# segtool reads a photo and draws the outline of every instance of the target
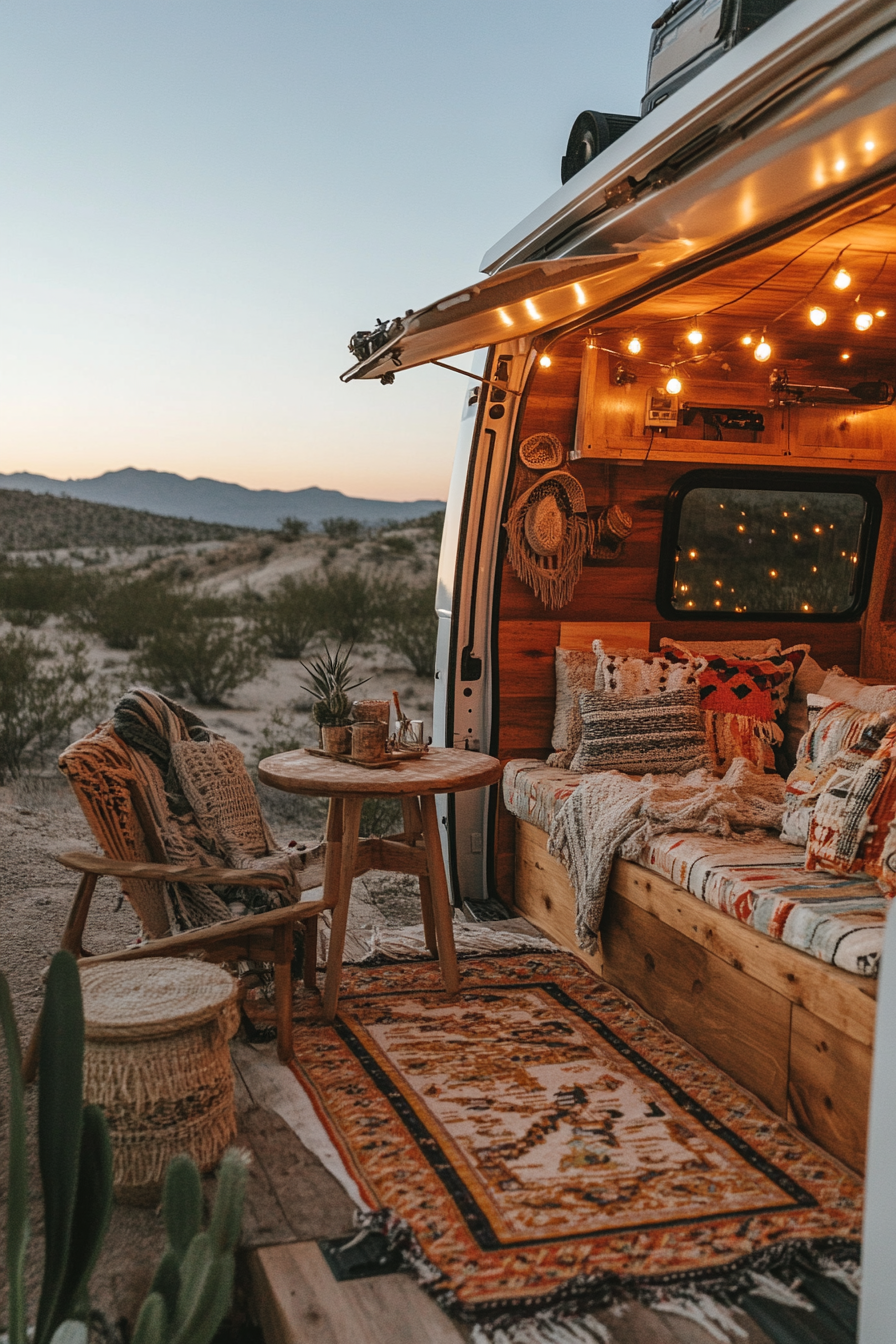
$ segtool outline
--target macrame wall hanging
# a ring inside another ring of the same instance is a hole
[[[508,560],[517,576],[530,587],[545,606],[553,608],[563,607],[570,601],[581,573],[585,555],[594,540],[594,526],[588,516],[583,487],[569,472],[553,471],[543,476],[517,499],[510,508],[505,526],[508,539]]]

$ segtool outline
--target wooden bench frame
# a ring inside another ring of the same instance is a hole
[[[845,1164],[861,1173],[864,1166],[877,981],[842,971],[756,931],[707,905],[663,876],[620,859],[613,866],[597,955],[586,955],[576,946],[574,928],[575,896],[562,863],[547,853],[547,835],[536,827],[516,819],[515,910],[689,1042],[776,1113],[790,1121]]]

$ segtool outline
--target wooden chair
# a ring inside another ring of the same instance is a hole
[[[289,885],[282,872],[260,867],[236,869],[169,863],[161,835],[140,781],[147,768],[106,723],[64,752],[60,760],[104,855],[75,851],[56,856],[61,865],[82,874],[64,928],[60,946],[80,958],[90,957],[92,963],[149,957],[195,955],[216,963],[244,959],[273,963],[278,1057],[285,1063],[293,1056],[291,965],[294,953],[293,931],[300,921],[305,924],[303,984],[316,990],[317,916],[333,904],[322,899],[295,902],[267,912],[234,917],[178,933],[170,933],[170,905],[165,898],[167,884],[176,883],[267,888],[289,893]],[[118,878],[148,937],[142,944],[92,958],[84,949],[82,939],[95,887],[100,875]],[[37,1071],[40,1026],[38,1022],[23,1063],[24,1081],[31,1082]],[[307,885],[321,885],[323,873],[311,868]]]

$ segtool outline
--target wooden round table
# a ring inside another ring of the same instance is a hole
[[[373,869],[415,874],[419,881],[422,917],[427,948],[438,956],[443,983],[449,992],[457,991],[459,984],[450,902],[446,879],[434,795],[488,787],[501,779],[501,762],[485,754],[455,749],[431,748],[424,756],[379,769],[371,769],[298,750],[269,757],[258,764],[259,779],[270,787],[298,794],[329,797],[325,857],[324,902],[333,909],[330,945],[323,997],[324,1015],[331,1020],[336,1015],[342,960],[353,878]],[[399,835],[359,839],[360,814],[367,797],[394,797],[401,801],[404,829]]]

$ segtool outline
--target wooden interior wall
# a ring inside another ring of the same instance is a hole
[[[527,756],[543,758],[549,753],[554,703],[554,653],[561,621],[649,621],[652,647],[657,649],[661,636],[674,636],[686,641],[779,635],[783,644],[808,643],[822,666],[839,665],[844,671],[883,680],[896,678],[896,482],[888,472],[876,476],[884,502],[884,516],[872,595],[865,621],[869,632],[863,661],[862,621],[845,622],[664,620],[655,603],[664,510],[669,490],[680,477],[697,466],[693,461],[628,463],[590,458],[571,462],[569,469],[583,485],[589,506],[616,502],[632,516],[634,527],[620,560],[587,563],[570,604],[557,611],[547,610],[504,561],[501,579],[498,650],[499,722],[498,753],[503,760]],[[578,335],[553,348],[551,368],[537,369],[522,412],[517,441],[539,430],[556,434],[567,449],[574,441],[583,339]],[[513,891],[513,825],[500,804],[496,872],[499,892],[507,900]],[[518,468],[514,494],[537,478],[524,468]]]

